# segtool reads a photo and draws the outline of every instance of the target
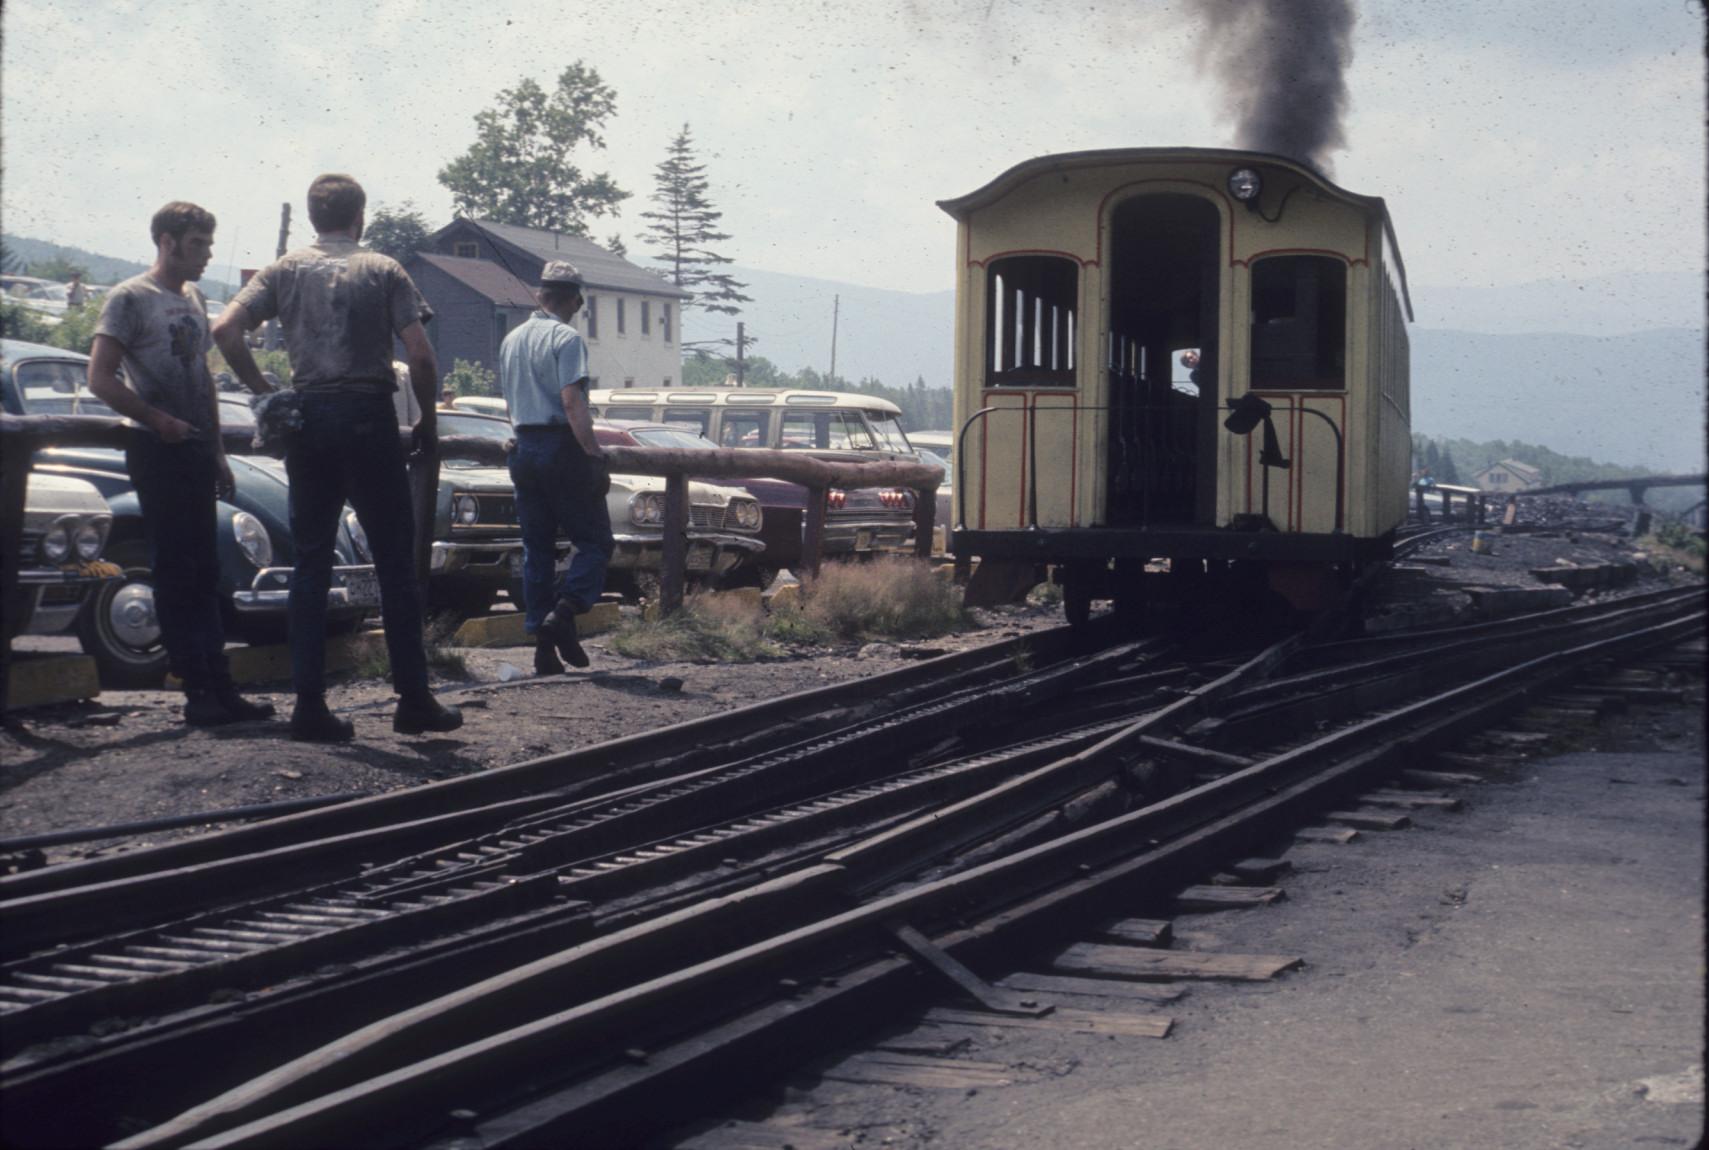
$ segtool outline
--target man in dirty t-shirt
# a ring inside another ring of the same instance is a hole
[[[297,700],[291,723],[293,739],[338,742],[354,737],[353,723],[330,712],[325,700],[325,613],[337,532],[345,501],[352,505],[372,553],[394,686],[400,697],[393,730],[407,734],[453,730],[462,723],[460,712],[439,703],[430,692],[422,631],[423,612],[413,566],[413,520],[405,460],[393,399],[393,336],[404,342],[411,383],[422,413],[415,429],[417,446],[432,451],[436,440],[437,362],[423,325],[432,314],[397,261],[358,245],[365,221],[365,192],[351,176],[332,174],[317,177],[308,191],[308,213],[318,236],[313,244],[291,252],[250,279],[213,326],[213,336],[241,381],[259,391],[265,387],[243,334],[268,319],[279,318],[292,367],[291,387],[301,396],[302,425],[286,444],[291,526],[297,555],[289,601],[293,677]]]
[[[272,705],[242,699],[229,675],[219,606],[216,497],[231,498],[234,483],[221,441],[217,397],[205,359],[210,345],[205,299],[195,286],[211,257],[214,216],[198,205],[175,201],[161,208],[150,221],[157,259],[148,272],[126,280],[109,291],[96,327],[88,373],[90,392],[136,424],[127,449],[127,467],[135,487],[150,550],[155,616],[171,669],[186,690],[185,722],[206,727],[272,715]],[[137,656],[116,646],[97,653],[117,670]]]

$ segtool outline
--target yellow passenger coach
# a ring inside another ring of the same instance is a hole
[[[1410,457],[1408,295],[1392,224],[1382,199],[1349,193],[1298,162],[1276,155],[1194,148],[1147,148],[1067,153],[1028,160],[971,194],[939,203],[957,222],[955,555],[979,560],[969,599],[1028,584],[1049,563],[1063,586],[1070,621],[1085,618],[1092,598],[1115,598],[1118,610],[1163,588],[1194,594],[1212,580],[1262,578],[1300,608],[1316,607],[1359,564],[1385,559],[1406,513]]]

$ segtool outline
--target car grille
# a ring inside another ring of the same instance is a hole
[[[690,505],[690,526],[705,529],[719,530],[724,528],[726,519],[726,507],[706,505]]]
[[[481,493],[476,496],[478,503],[480,516],[478,525],[482,527],[513,525],[519,523],[514,496]]]
[[[85,584],[51,585],[43,586],[40,602],[42,606],[69,605],[77,603],[83,596],[87,588]]]

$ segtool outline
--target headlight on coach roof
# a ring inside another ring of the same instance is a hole
[[[1262,189],[1262,178],[1256,169],[1248,167],[1234,169],[1228,176],[1227,185],[1230,195],[1235,199],[1244,203],[1256,200]]]
[[[473,526],[479,522],[480,515],[479,502],[473,495],[465,494],[456,495],[453,503],[454,521],[458,526]]]
[[[258,569],[270,566],[273,558],[273,550],[270,538],[264,525],[251,513],[239,510],[232,514],[232,528],[235,541],[248,561]]]
[[[657,492],[638,492],[629,499],[630,522],[639,525],[661,525],[664,517],[664,496]]]
[[[110,517],[104,515],[85,518],[72,536],[73,547],[78,558],[86,562],[94,561],[101,554],[110,525]]]
[[[760,506],[754,499],[735,498],[730,501],[729,510],[739,528],[745,530],[758,530],[762,522],[762,514]]]

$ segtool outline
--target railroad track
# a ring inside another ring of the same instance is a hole
[[[761,1014],[800,1007],[801,970],[862,969],[859,954],[895,946],[897,924],[915,922],[976,953],[1012,926],[941,932],[947,915],[1007,924],[1017,901],[1067,905],[1091,874],[1131,867],[1135,848],[1175,866],[1210,842],[1256,832],[1205,828],[1259,817],[1277,795],[1369,758],[1393,757],[1397,730],[1461,723],[1517,688],[1506,679],[1640,641],[1663,642],[1694,604],[1658,597],[1531,625],[1525,642],[1492,643],[1477,630],[1341,647],[1335,659],[1289,640],[1220,675],[1139,644],[1114,647],[1029,677],[1007,696],[981,688],[893,714],[856,737],[834,732],[815,756],[786,749],[636,789],[615,804],[594,799],[531,812],[476,839],[482,849],[430,852],[368,871],[363,882],[293,893],[266,910],[244,907],[248,927],[173,924],[174,938],[212,940],[230,963],[266,970],[283,950],[313,957],[315,940],[365,929],[323,921],[370,909],[368,928],[397,952],[359,961],[353,982],[388,987],[374,1002],[403,1008],[349,1035],[328,1021],[304,1028],[320,1048],[262,1074],[251,1059],[159,1098],[117,1098],[106,1114],[161,1118],[161,1107],[226,1091],[126,1144],[303,1145],[382,1129],[397,1141],[431,1140],[443,1115],[420,1090],[451,1075],[485,1114],[499,1097],[583,1097],[607,1073],[636,1077],[634,1057],[612,1072],[613,1040],[661,1033],[660,1043],[701,1042],[731,1008],[758,999]],[[715,810],[705,795],[750,792],[758,761],[873,760],[957,707],[989,740],[1037,723],[1017,701],[1024,695],[1086,718],[1086,700],[1127,713],[1008,745],[940,756],[880,774],[867,765],[831,789],[810,769],[777,801]],[[10,1062],[0,1085],[40,1109],[75,1094],[94,1075],[134,1079],[141,1056],[187,1058],[203,1043],[257,1032],[232,1009],[224,1022],[157,1027],[153,1036]],[[86,971],[54,974],[102,986],[30,984],[62,998],[29,997],[17,1017],[51,1018],[50,1002],[122,992],[61,952],[45,957]],[[1215,749],[1216,733],[1249,728],[1261,714],[1297,740],[1254,756]],[[1277,714],[1344,701],[1341,730],[1297,742],[1304,723],[1275,724]],[[353,996],[338,977],[276,995],[279,1005],[322,1011]],[[1417,682],[1454,664],[1483,677],[1420,701]],[[527,1059],[541,1041],[558,1053],[544,1063],[583,1082],[553,1092]],[[702,818],[648,838],[646,810],[691,811]],[[10,1144],[54,1144],[49,1130],[13,1124]],[[625,1132],[636,1119],[610,1100],[588,1104]],[[1389,682],[1380,717],[1354,717],[1372,701],[1372,682]],[[145,980],[206,992],[191,970]],[[478,922],[462,940],[435,934],[436,924]],[[775,978],[793,978],[795,991],[778,1006]],[[408,975],[420,995],[453,988],[428,1001],[396,988]],[[1407,690],[1401,664],[1411,664],[1413,701],[1395,707]],[[1490,673],[1500,654],[1528,662]],[[833,986],[805,993],[847,1004]],[[430,1121],[401,1103],[407,1096],[426,1106]],[[409,932],[435,941],[410,951]],[[544,1002],[570,1008],[542,1020]]]

